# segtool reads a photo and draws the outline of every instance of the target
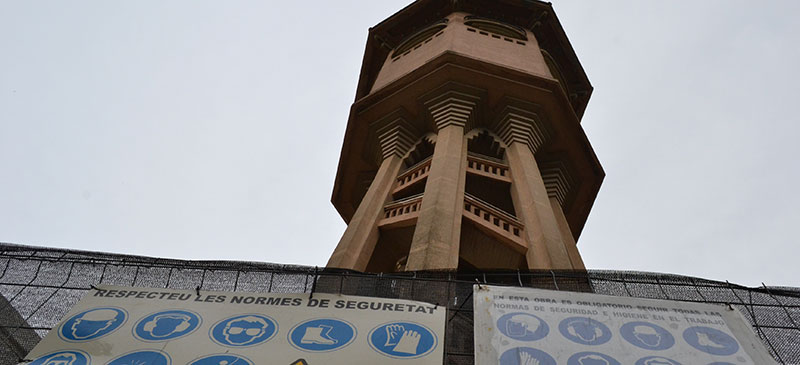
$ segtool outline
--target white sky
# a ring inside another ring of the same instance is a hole
[[[324,265],[345,227],[329,200],[348,113],[354,95],[368,28],[405,6],[410,1],[127,1],[36,1],[8,0],[0,2],[0,242],[74,248],[187,259],[224,259]],[[641,270],[685,274],[737,283],[800,286],[800,268],[794,228],[800,223],[798,120],[794,109],[800,101],[800,21],[800,1],[586,1],[556,0],[555,9],[595,89],[582,123],[607,174],[578,246],[589,268]]]

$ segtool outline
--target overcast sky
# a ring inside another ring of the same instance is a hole
[[[354,95],[368,29],[406,5],[410,1],[161,1],[38,1],[0,0],[0,242],[74,248],[187,259],[222,259],[324,265],[346,227],[329,201],[349,109]],[[800,1],[578,1],[556,0],[553,5],[595,89],[582,123],[607,174],[578,245],[588,268],[654,271],[690,275],[748,285],[800,285],[800,260],[795,229],[800,223],[798,119],[800,72]]]

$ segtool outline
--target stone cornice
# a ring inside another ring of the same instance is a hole
[[[555,160],[540,164],[540,171],[548,196],[552,198],[556,198],[561,206],[564,207],[571,193],[575,187],[575,181],[569,167],[561,160]]]
[[[428,112],[433,125],[436,130],[440,130],[448,126],[453,125],[462,126],[467,132],[474,127],[480,107],[483,91],[464,85],[450,82],[426,95],[421,99],[424,107]]]
[[[534,154],[535,154],[550,137],[551,133],[549,128],[542,118],[535,110],[540,109],[534,104],[514,99],[506,98],[505,102],[500,106],[496,120],[491,129],[508,145],[517,142],[526,144]]]
[[[383,160],[393,155],[402,157],[412,148],[419,138],[419,134],[414,126],[409,122],[409,118],[404,110],[400,109],[370,124],[370,134],[373,140],[377,141],[379,157]]]

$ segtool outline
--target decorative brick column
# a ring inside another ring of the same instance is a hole
[[[553,213],[553,209],[534,155],[549,136],[547,128],[535,112],[536,106],[520,101],[508,100],[501,109],[493,129],[498,136],[509,146],[506,152],[512,179],[511,196],[520,221],[524,224],[525,239],[529,246],[526,256],[529,269],[571,269],[572,265],[564,243],[559,225]]]
[[[544,164],[541,171],[545,187],[547,191],[552,209],[561,233],[562,240],[565,246],[573,269],[578,270],[585,270],[585,266],[577,248],[575,240],[562,208],[566,202],[568,195],[573,187],[575,182],[566,165],[559,161],[554,161],[556,162]]]
[[[383,215],[383,208],[389,198],[397,176],[402,165],[402,158],[411,147],[416,139],[416,131],[398,111],[371,124],[371,135],[376,138],[380,148],[382,161],[374,179],[367,190],[349,224],[327,264],[328,267],[342,268],[365,271],[379,237],[378,223]]]
[[[450,89],[426,100],[424,104],[438,133],[431,164],[431,168],[426,183],[420,211],[410,249],[406,270],[410,271],[426,269],[458,269],[459,246],[466,174],[466,164],[467,146],[464,135],[465,131],[472,126],[476,111],[481,98],[473,93],[452,90],[453,85],[447,85]]]

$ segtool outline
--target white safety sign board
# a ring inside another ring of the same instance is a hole
[[[102,286],[89,291],[28,355],[31,365],[171,365],[247,365],[264,364],[287,365],[346,364],[442,364],[446,310],[433,304],[404,300],[325,294],[267,294],[195,291]]]
[[[609,296],[604,295],[513,287],[474,285],[474,321],[475,365],[622,365],[754,365],[775,364],[740,313],[730,306]]]

